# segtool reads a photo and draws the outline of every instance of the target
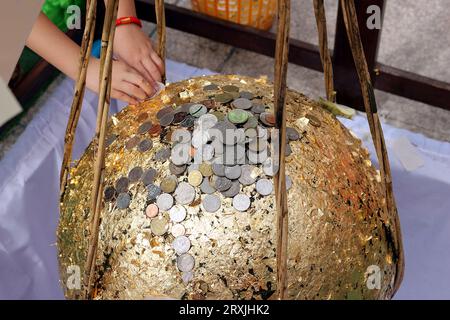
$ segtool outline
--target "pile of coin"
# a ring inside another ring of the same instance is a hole
[[[198,200],[203,211],[210,214],[215,214],[220,211],[223,197],[232,199],[232,205],[236,211],[245,212],[251,208],[253,197],[265,197],[273,194],[274,186],[271,178],[277,173],[278,136],[275,128],[275,116],[257,96],[247,91],[240,91],[239,87],[232,85],[220,86],[213,84],[208,84],[203,89],[211,99],[175,106],[167,106],[156,113],[157,123],[151,122],[145,112],[138,117],[142,123],[137,129],[136,134],[127,141],[124,147],[129,150],[136,148],[140,152],[144,153],[155,148],[152,138],[159,137],[161,143],[153,151],[153,159],[160,164],[168,162],[169,172],[158,172],[153,168],[136,167],[130,170],[127,177],[120,177],[113,186],[108,186],[103,193],[105,201],[114,201],[117,208],[123,210],[129,207],[132,195],[129,189],[129,184],[142,183],[147,189],[147,203],[143,211],[150,221],[150,229],[154,236],[162,236],[166,239],[172,239],[172,246],[177,256],[176,263],[184,281],[191,279],[195,261],[194,257],[189,253],[191,243],[183,223],[187,218],[186,206]],[[288,142],[300,139],[300,133],[295,128],[287,128],[287,137],[286,156],[292,152]],[[287,177],[287,189],[291,187],[292,181]],[[154,181],[158,175],[159,185]]]

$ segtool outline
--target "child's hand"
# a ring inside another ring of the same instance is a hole
[[[115,32],[114,47],[114,53],[119,59],[125,62],[143,75],[148,82],[156,89],[157,89],[156,81],[161,82],[163,72],[164,72],[163,62],[154,50],[149,37],[141,30],[139,26],[132,24],[122,25],[117,27]]]
[[[138,104],[140,100],[143,100],[151,96],[155,93],[155,90],[149,82],[135,70],[122,61],[113,61],[113,65],[111,85],[111,98],[115,98],[131,104]],[[92,58],[89,64],[86,80],[86,86],[93,91],[99,94],[99,80],[100,60]]]

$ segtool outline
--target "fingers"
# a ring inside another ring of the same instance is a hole
[[[156,81],[154,77],[150,74],[144,66],[141,60],[138,64],[138,68],[137,69],[145,78],[150,84],[152,87],[156,89]]]
[[[154,62],[152,58],[149,56],[145,56],[141,61],[144,67],[148,73],[150,73],[154,80],[160,82],[162,81],[161,73],[157,66]]]
[[[136,99],[123,92],[116,89],[112,89],[111,92],[111,96],[112,98],[120,100],[126,102],[126,103],[135,105],[139,103]]]
[[[130,96],[142,101],[148,97],[144,90],[141,88],[131,83],[126,81],[122,81],[119,85],[117,89],[125,93]]]
[[[145,92],[147,98],[154,94],[155,90],[151,84],[142,76],[138,74],[133,72],[128,74],[127,77],[126,81],[131,83],[140,88]]]

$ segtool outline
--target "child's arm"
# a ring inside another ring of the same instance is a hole
[[[80,47],[61,31],[42,13],[41,13],[33,27],[32,31],[27,40],[27,46],[62,72],[72,79],[76,79],[78,71]],[[139,99],[144,99],[154,93],[152,86],[135,70],[124,63],[117,61],[113,61],[112,84],[111,96],[135,105]],[[96,92],[99,90],[99,60],[92,57],[89,64],[87,75],[86,84],[88,88]]]
[[[161,82],[161,75],[164,71],[163,63],[162,61],[153,48],[150,38],[143,32],[139,26],[133,24],[119,25],[116,29],[114,45],[114,52],[118,58],[140,72],[146,79],[148,81],[154,85],[155,81]],[[123,17],[136,16],[136,12],[134,0],[120,0],[119,4],[118,13],[119,18]]]

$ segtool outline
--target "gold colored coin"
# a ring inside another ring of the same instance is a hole
[[[199,170],[203,177],[210,177],[213,173],[211,164],[205,163],[204,162],[199,166]]]
[[[162,180],[160,185],[161,189],[164,193],[170,193],[174,192],[177,186],[177,178],[174,176],[168,176]]]
[[[190,185],[195,187],[200,185],[202,183],[203,177],[201,172],[197,170],[194,170],[190,172],[188,176],[188,181]]]
[[[168,221],[165,217],[159,216],[160,217],[153,218],[150,223],[150,228],[153,234],[157,236],[161,236],[165,234],[168,230]]]

